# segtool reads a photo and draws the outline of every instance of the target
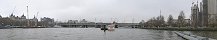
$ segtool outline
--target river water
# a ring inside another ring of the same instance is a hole
[[[189,34],[194,35],[205,37],[212,38],[213,39],[217,39],[217,31],[181,31],[181,32]]]
[[[103,32],[105,31],[100,30],[100,28],[30,28],[26,29],[20,28],[14,28],[12,29],[0,29],[0,40],[183,40],[182,38],[178,36],[174,33],[172,31],[156,30],[140,29],[123,29],[125,28],[119,29],[115,29],[115,31],[109,31]]]

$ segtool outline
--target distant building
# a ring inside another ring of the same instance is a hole
[[[84,19],[83,19],[79,21],[77,20],[68,20],[67,23],[97,23],[95,22],[91,22]]]
[[[23,13],[23,15],[19,17],[20,16],[14,16],[16,15],[12,14],[10,15],[8,16],[10,17],[1,17],[0,19],[0,23],[2,23],[4,25],[19,26],[27,26],[29,24],[29,26],[36,26],[38,24],[35,24],[39,21],[38,20],[35,16],[33,19],[26,19],[26,17]],[[28,22],[29,20],[29,23]]]
[[[53,27],[55,23],[54,24],[54,19],[46,17],[40,19],[42,20],[40,21],[42,26],[47,27]]]
[[[185,21],[185,23],[190,23],[192,21],[189,19],[184,19]]]
[[[21,19],[26,19],[26,16],[24,16],[24,13],[21,17]]]
[[[8,17],[12,20],[22,21],[26,21],[26,19],[27,21],[26,16],[24,16],[24,14],[20,17],[16,16],[12,14]],[[6,16],[6,18],[7,18],[7,17]]]
[[[208,24],[212,24],[216,23],[217,15],[217,0],[203,0],[203,7],[202,5],[203,10],[202,11],[204,12],[202,12],[204,16],[203,18],[204,22],[203,22],[206,27]]]
[[[193,2],[191,9],[192,14],[191,15],[191,23],[193,27],[202,27],[212,25],[216,25],[217,21],[216,22],[217,18],[217,0],[203,0],[200,4],[200,6],[197,5],[199,5],[197,1],[197,4],[194,4]]]
[[[191,20],[189,19],[184,19],[187,26],[191,26]]]
[[[1,14],[0,17],[1,18],[2,18]]]
[[[68,23],[78,23],[78,20],[68,20]]]
[[[30,23],[29,22],[30,26],[38,26],[37,23],[38,25],[38,20],[34,15],[34,18],[32,19],[28,19]]]
[[[87,21],[84,19],[83,19],[78,23],[88,23],[88,21]]]
[[[193,4],[191,8],[191,22],[192,26],[191,24],[192,27],[197,27],[201,25],[201,22],[200,24],[201,20],[200,21],[201,17],[198,6],[198,4]]]

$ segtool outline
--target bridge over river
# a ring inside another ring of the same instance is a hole
[[[110,23],[59,23],[58,25],[62,26],[63,27],[96,27],[97,28],[106,26],[112,24]],[[140,26],[139,23],[116,23],[116,27],[139,27]]]

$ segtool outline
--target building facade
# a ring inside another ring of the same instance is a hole
[[[40,25],[44,27],[53,27],[55,25],[54,20],[53,18],[43,17],[45,18],[41,18]]]
[[[191,8],[191,25],[192,27],[196,27],[200,26],[201,22],[200,24],[201,20],[198,19],[201,19],[201,14],[200,16],[201,12],[199,12],[199,9],[198,4],[193,4]]]
[[[84,19],[83,19],[78,23],[90,23]]]
[[[10,15],[8,16],[10,17],[1,17],[0,20],[1,25],[5,25],[16,26],[23,26],[23,27],[28,25],[28,24],[32,26],[36,24],[38,20],[38,19],[34,17],[33,19],[26,19],[26,16],[24,14],[21,16],[16,16],[12,14]],[[27,22],[28,20],[29,22],[30,23]]]
[[[203,18],[204,22],[204,26],[206,26],[214,24],[217,22],[216,20],[217,18],[217,0],[203,0],[203,7],[202,5],[203,9],[203,12],[202,12],[204,16]]]
[[[78,20],[68,20],[67,24],[68,23],[78,23]]]
[[[191,18],[191,23],[193,27],[203,27],[212,26],[217,24],[217,0],[203,0],[200,4],[199,6],[198,1],[195,5],[194,2],[191,8],[191,13],[192,11]]]

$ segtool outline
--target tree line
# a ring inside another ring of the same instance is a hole
[[[144,27],[183,27],[190,26],[190,23],[187,23],[187,21],[185,19],[184,11],[181,11],[178,17],[178,19],[174,19],[172,15],[170,14],[168,18],[167,17],[167,21],[164,20],[164,16],[160,15],[161,16],[154,17],[150,19],[146,22],[144,23],[140,23],[140,25],[142,25]],[[190,19],[189,20],[190,22]]]

